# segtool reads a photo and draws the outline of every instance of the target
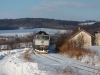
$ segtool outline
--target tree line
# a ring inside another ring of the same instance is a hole
[[[22,18],[18,19],[0,19],[0,31],[2,28],[2,30],[6,29],[4,30],[11,29],[18,29],[19,27],[32,28],[40,27],[49,28],[69,28],[66,26],[76,26],[80,23],[78,21],[74,21],[62,20],[51,19],[45,18]]]
[[[32,47],[33,45],[33,41],[34,35],[35,34],[32,33],[22,36],[15,35],[11,36],[0,36],[0,50],[8,50],[19,49],[25,47]]]

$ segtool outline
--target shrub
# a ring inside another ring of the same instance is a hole
[[[27,61],[32,62],[33,62],[33,60],[29,55],[29,51],[31,50],[26,50],[28,51],[24,52],[23,56]]]
[[[35,33],[30,33],[30,34],[22,36],[15,35],[11,36],[1,36],[3,37],[0,36],[1,37],[0,42],[0,50],[2,45],[6,45],[8,47],[3,49],[7,49],[12,49],[12,50],[17,48],[21,48],[21,45],[19,45],[23,43],[25,47],[32,47],[33,45],[33,37]]]
[[[62,48],[63,44],[64,46],[66,42],[66,38],[68,38],[69,34],[63,33],[65,34],[61,34],[56,43],[56,49],[57,51],[55,52],[59,52],[61,46]],[[66,50],[66,47],[65,48]]]
[[[70,32],[69,34],[64,34],[66,33],[62,34],[61,34],[57,42],[56,43],[56,47],[58,54],[59,52],[62,53],[71,48],[81,48],[85,45],[84,36],[82,35],[80,35],[76,38],[78,39],[72,39],[70,38],[71,36]]]

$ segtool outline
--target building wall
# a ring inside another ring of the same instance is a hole
[[[100,32],[96,33],[95,34],[95,45],[100,46]]]
[[[77,35],[72,38],[72,40],[76,40],[79,41],[81,39],[85,40],[84,41],[84,46],[83,44],[84,47],[89,46],[91,46],[92,43],[90,42],[92,42],[91,37],[90,35],[83,31],[81,31],[81,32],[77,34]]]

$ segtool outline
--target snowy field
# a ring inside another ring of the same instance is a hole
[[[52,34],[56,33],[60,32],[58,33],[70,32],[70,30],[65,30],[55,29],[43,28],[33,28],[35,29],[31,29],[19,30],[0,30],[0,35],[3,35],[1,36],[6,35],[17,35],[15,34],[20,35],[24,35],[34,32],[42,31],[46,31],[48,34]]]
[[[99,73],[100,67],[99,69],[100,65],[99,63],[98,65],[99,61],[96,66],[89,65],[84,63],[85,60],[86,62],[87,60],[91,62],[94,60],[90,60],[87,56],[82,59],[80,63],[79,61],[63,56],[58,54],[54,54],[54,50],[52,49],[54,46],[53,44],[50,48],[49,54],[41,55],[37,54],[33,54],[32,49],[26,48],[22,49],[18,49],[10,50],[0,51],[0,75],[67,75],[65,74],[70,75],[100,75]],[[48,29],[44,28],[36,28],[36,29],[20,30],[8,30],[4,31],[2,30],[0,31],[0,35],[24,35],[28,34],[32,32],[45,31],[50,34],[53,34],[59,32],[63,33],[67,31],[65,30]],[[92,47],[87,47],[87,48],[98,51],[99,53],[100,51],[100,46],[90,46]],[[24,55],[27,50],[31,50],[30,51],[26,53],[26,56]]]
[[[67,75],[65,74],[72,75],[97,75],[99,71],[99,67],[94,66],[86,64],[70,58],[68,58],[64,56],[57,54],[52,53],[48,54],[34,54],[32,51],[32,49],[26,48],[22,49],[17,49],[13,50],[9,51],[11,50],[1,51],[0,54],[0,75]],[[26,56],[27,55],[25,58],[25,52],[27,53]],[[27,52],[25,51],[29,50],[29,52]]]
[[[9,50],[4,51],[0,51],[0,75],[12,75],[8,73],[9,68],[14,65],[12,64],[6,64],[11,61],[10,60],[10,59],[19,55],[26,50],[26,48],[24,49],[19,49],[21,50],[17,49],[11,51]],[[6,66],[10,65],[9,66],[9,67]],[[14,71],[14,70],[13,69],[13,71]],[[14,74],[13,73],[13,75],[14,75]]]
[[[85,47],[91,49],[92,50],[100,52],[100,46],[93,46],[89,47]]]

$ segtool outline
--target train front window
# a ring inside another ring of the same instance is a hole
[[[49,40],[49,36],[43,36],[44,41],[45,40]]]
[[[44,35],[40,36],[42,35],[37,35],[36,39],[38,39],[43,40],[41,39],[45,40],[49,40],[49,36],[42,36]]]
[[[38,35],[36,38],[37,39],[41,39],[41,36]]]

